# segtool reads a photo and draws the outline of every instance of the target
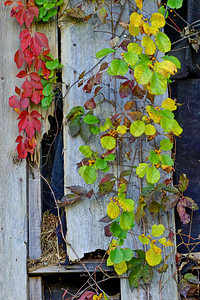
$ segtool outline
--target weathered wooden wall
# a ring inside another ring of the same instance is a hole
[[[27,299],[27,273],[26,268],[27,246],[27,219],[26,196],[26,160],[18,164],[14,157],[16,154],[15,149],[16,147],[15,140],[18,134],[17,123],[17,114],[8,106],[8,96],[13,95],[17,81],[15,76],[18,72],[17,68],[14,63],[14,54],[19,48],[20,42],[18,37],[20,29],[16,21],[10,18],[10,8],[5,8],[1,0],[0,9],[0,43],[1,47],[0,56],[0,104],[1,108],[0,127],[0,170],[1,174],[0,185],[0,271],[0,300],[9,299],[7,300],[18,299],[23,300]],[[14,163],[13,159],[15,160],[17,164]]]

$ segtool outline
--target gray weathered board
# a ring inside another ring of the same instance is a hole
[[[110,43],[111,35],[104,33],[110,31],[108,24],[98,28],[99,33],[93,29],[99,22],[98,18],[93,18],[88,22],[73,21],[62,16],[59,23],[61,31],[61,55],[63,67],[63,94],[66,95],[64,99],[64,116],[66,116],[70,109],[74,106],[80,105],[83,106],[84,102],[90,98],[94,94],[84,94],[81,87],[73,84],[84,70],[91,70],[88,77],[95,73],[99,67],[92,68],[99,62],[95,57],[96,52],[106,47],[110,47]],[[98,199],[87,199],[73,204],[66,208],[67,226],[67,240],[70,245],[67,250],[70,260],[75,261],[79,258],[83,257],[85,253],[92,252],[98,249],[107,249],[110,240],[104,236],[104,225],[98,221],[106,214],[106,205],[109,201],[108,197]],[[168,261],[169,267],[167,272],[162,275],[158,273],[156,274],[149,290],[145,291],[141,289],[131,292],[128,286],[127,280],[121,280],[121,291],[123,300],[146,299],[160,300],[169,297],[172,299],[178,299],[176,283],[173,277],[175,270],[175,264],[173,255]],[[78,169],[76,165],[83,157],[78,150],[80,145],[84,144],[83,140],[79,137],[72,139],[69,133],[68,127],[65,123],[64,131],[65,187],[73,185],[77,185],[86,186],[84,181],[78,173]],[[140,182],[134,175],[131,183],[133,188],[129,196],[138,201]],[[109,105],[104,105],[97,108],[97,115],[101,120],[105,120],[105,115],[113,111]],[[108,79],[104,80],[104,86],[103,90],[108,100],[113,100],[114,96],[113,85],[108,86]],[[174,229],[174,217],[172,213],[162,221],[166,228]],[[155,4],[146,0],[144,3],[144,10],[150,12],[155,10]],[[133,11],[127,4],[123,16],[123,21],[128,21],[127,17]],[[149,221],[146,231],[150,231],[151,225],[159,223],[159,220],[153,220],[150,216]],[[148,145],[142,144],[142,159],[146,158],[145,151],[148,150]],[[156,99],[158,105],[166,98],[167,94]],[[94,150],[98,145],[92,139],[89,144]],[[133,232],[137,234],[141,233],[141,228],[135,227]],[[133,239],[129,239],[128,245],[134,245]],[[66,7],[73,7],[74,2],[70,2]],[[166,249],[166,256],[171,251]],[[138,163],[140,154],[137,153]],[[66,193],[68,192],[66,187]]]
[[[27,273],[26,269],[27,245],[27,220],[26,197],[26,162],[18,163],[15,159],[16,154],[15,149],[16,147],[15,140],[18,134],[17,123],[17,114],[8,106],[8,97],[14,94],[15,85],[20,83],[15,78],[18,70],[14,63],[14,54],[19,48],[19,35],[20,29],[16,21],[10,18],[10,7],[5,8],[1,0],[0,9],[0,43],[1,47],[0,56],[0,100],[1,106],[0,129],[0,170],[1,174],[0,185],[0,271],[0,300],[9,300],[16,299],[23,300],[27,299]]]

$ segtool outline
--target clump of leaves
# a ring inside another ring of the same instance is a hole
[[[37,19],[36,17],[36,21],[41,21],[46,22],[50,20],[53,16],[57,15],[57,7],[58,7],[65,1],[61,0],[35,0],[35,2],[37,5],[39,9],[39,13]]]

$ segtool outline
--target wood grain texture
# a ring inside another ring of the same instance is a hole
[[[16,75],[18,70],[14,62],[14,54],[19,48],[19,35],[20,29],[16,20],[10,18],[10,7],[5,8],[1,0],[0,11],[0,43],[1,47],[0,56],[0,99],[1,107],[0,130],[0,168],[1,172],[0,187],[0,228],[1,232],[0,237],[0,300],[6,299],[11,300],[17,297],[19,299],[27,299],[27,273],[26,268],[27,246],[27,220],[26,197],[26,161],[14,165],[13,158],[16,154],[15,149],[16,147],[15,140],[18,134],[17,121],[17,114],[8,106],[8,97],[14,94],[15,85],[20,83],[20,80],[16,80]]]

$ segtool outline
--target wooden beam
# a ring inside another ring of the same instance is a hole
[[[0,43],[1,47],[0,56],[0,103],[1,109],[0,126],[1,130],[0,139],[0,170],[1,174],[0,185],[0,272],[0,299],[12,299],[16,298],[25,300],[27,297],[27,275],[26,268],[27,246],[27,215],[26,202],[27,198],[26,193],[26,161],[21,162],[17,158],[17,154],[15,151],[16,145],[15,140],[18,135],[17,118],[18,116],[8,104],[8,98],[15,94],[15,85],[20,85],[22,82],[15,77],[19,71],[14,62],[14,54],[19,49],[20,45],[19,35],[20,31],[20,27],[15,18],[10,18],[10,7],[5,7],[3,1],[1,1],[0,10]]]

